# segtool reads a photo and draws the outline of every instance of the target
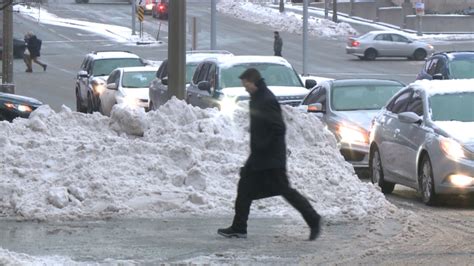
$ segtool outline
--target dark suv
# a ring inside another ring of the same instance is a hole
[[[155,18],[162,19],[168,19],[168,0],[156,0],[156,2],[154,4],[151,12],[153,17]]]
[[[117,68],[121,67],[146,66],[146,62],[137,55],[127,51],[96,51],[86,55],[82,63],[76,79],[75,93],[76,97],[76,107],[78,112],[84,112],[91,113],[94,111],[98,111],[99,103],[99,94],[104,87],[105,89],[105,82],[112,71]]]
[[[451,52],[444,52],[436,53],[427,60],[423,68],[417,77],[418,80],[425,79],[470,79],[474,78],[474,51],[453,51]]]

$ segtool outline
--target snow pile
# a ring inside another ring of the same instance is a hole
[[[74,112],[65,107],[57,114],[47,106],[42,106],[33,113],[30,119],[17,119],[12,123],[0,122],[0,181],[0,216],[39,220],[120,217],[152,217],[186,215],[230,215],[233,211],[239,169],[243,164],[248,154],[248,110],[241,108],[231,118],[214,109],[198,109],[174,98],[156,111],[146,113],[131,109],[115,107],[110,119],[97,113],[90,115]],[[344,221],[368,217],[383,218],[395,209],[372,184],[361,182],[337,150],[335,138],[315,116],[301,112],[291,107],[284,107],[284,114],[288,129],[287,138],[289,152],[288,170],[293,186],[309,197],[315,209],[331,221]],[[296,211],[279,197],[257,201],[251,213],[265,216],[272,215],[300,218]]]
[[[272,27],[277,30],[301,34],[303,21],[302,16],[292,12],[287,12],[281,13],[276,9],[238,0],[221,0],[218,5],[218,11],[222,13],[228,14],[237,18],[259,24],[264,24]],[[343,37],[357,35],[357,31],[348,24],[346,23],[335,23],[329,20],[312,17],[308,17],[308,24],[309,34],[314,36],[333,37]]]
[[[58,26],[78,29],[84,31],[91,32],[117,42],[131,45],[135,45],[138,42],[143,42],[150,43],[150,45],[161,45],[161,42],[158,42],[150,35],[145,32],[142,40],[138,35],[132,35],[132,31],[130,28],[107,24],[84,21],[79,20],[62,18],[48,12],[44,7],[38,8],[31,7],[31,8],[21,4],[18,4],[13,7],[15,12],[18,12],[25,17],[36,21],[43,24],[53,25]]]

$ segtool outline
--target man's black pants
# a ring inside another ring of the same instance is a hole
[[[272,169],[253,171],[242,167],[238,186],[237,197],[235,204],[235,214],[232,227],[235,231],[246,233],[247,231],[247,222],[251,205],[253,200],[271,197],[280,195],[302,214],[303,217],[309,227],[313,227],[318,226],[320,217],[310,204],[308,200],[297,191],[290,186],[286,172],[286,169]]]

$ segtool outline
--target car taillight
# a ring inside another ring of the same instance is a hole
[[[165,8],[165,6],[161,4],[160,4],[158,8],[159,8],[159,10],[163,11]]]
[[[351,42],[351,46],[353,47],[357,47],[360,46],[360,42],[356,41],[357,40],[352,40]]]

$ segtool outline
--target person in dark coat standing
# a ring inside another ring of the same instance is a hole
[[[250,154],[244,166],[240,170],[240,179],[238,185],[234,220],[230,227],[223,229],[218,229],[218,234],[227,237],[247,238],[247,222],[251,205],[253,200],[271,197],[279,195],[283,196],[293,207],[299,211],[310,228],[309,240],[314,240],[318,236],[320,228],[320,216],[313,208],[307,199],[290,186],[286,171],[286,144],[285,139],[286,127],[282,115],[281,107],[273,93],[268,89],[258,70],[253,68],[249,68],[241,74],[240,78],[244,87],[250,95]]]
[[[43,63],[39,60],[42,41],[35,36],[32,32],[28,32],[25,36],[25,42],[27,50],[27,52],[25,52],[24,59],[25,63],[27,67],[26,72],[32,72],[32,66],[33,62],[42,66],[43,70],[46,71],[47,65],[48,64]]]
[[[278,31],[275,31],[274,34],[274,55],[277,56],[282,56],[282,52],[283,42],[281,37],[280,36]]]

